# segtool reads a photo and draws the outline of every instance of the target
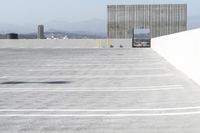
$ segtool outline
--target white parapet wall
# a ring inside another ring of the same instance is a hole
[[[42,40],[34,39],[26,39],[28,40],[23,39],[13,40],[4,39],[0,40],[0,48],[109,48],[112,46],[115,48],[120,48],[121,45],[124,48],[131,48],[132,46],[132,40],[130,39],[70,39],[62,40],[60,39],[56,40],[52,40],[40,39]]]
[[[96,40],[90,39],[78,40],[74,39],[60,40],[55,40],[37,39],[20,39],[14,40],[3,39],[5,40],[0,40],[0,48],[97,48],[98,46],[98,41]]]
[[[154,50],[158,53],[173,65],[178,69],[182,71],[183,72],[194,81],[200,85],[200,29],[194,29],[196,30],[192,30],[169,35],[151,39],[151,45],[153,50]]]

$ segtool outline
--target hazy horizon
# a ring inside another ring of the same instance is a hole
[[[89,0],[58,0],[60,1],[54,0],[50,0],[52,1],[46,0],[15,0],[17,1],[9,0],[0,0],[1,3],[0,8],[0,17],[1,23],[17,24],[36,24],[45,23],[57,20],[72,22],[86,21],[92,19],[101,19],[105,20],[107,17],[107,5],[118,4],[171,4],[184,3],[188,5],[188,16],[200,16],[200,11],[199,4],[200,6],[200,1],[192,0],[97,0],[93,1]]]
[[[160,4],[175,4],[184,3],[188,5],[188,16],[193,19],[188,21],[188,29],[200,27],[200,11],[199,4],[200,6],[200,1],[192,0],[97,0],[93,1],[89,0],[60,0],[58,1],[54,0],[48,1],[50,0],[41,0],[43,1],[35,0],[15,0],[17,1],[9,0],[0,0],[1,3],[0,8],[0,33],[13,32],[23,32],[21,33],[27,32],[27,33],[36,31],[36,26],[40,24],[45,25],[46,30],[51,30],[76,31],[80,31],[100,33],[105,33],[107,29],[106,28],[107,22],[106,24],[107,16],[107,5],[118,4]],[[190,17],[192,16],[198,16],[196,17]]]
[[[103,34],[105,35],[107,31],[107,20],[99,19],[91,19],[91,20],[75,22],[70,22],[58,20],[57,21],[53,21],[46,23],[42,24],[45,26],[45,31],[52,31],[69,32],[76,33],[80,32],[84,32],[96,34]],[[29,24],[25,25],[11,24],[4,24],[0,23],[0,34],[5,34],[9,32],[26,33],[36,33],[37,31],[37,25],[39,24]],[[189,16],[188,19],[188,30],[198,28],[200,28],[200,16]]]

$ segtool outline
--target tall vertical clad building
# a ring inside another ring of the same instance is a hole
[[[132,38],[134,30],[135,29],[149,29],[150,31],[150,37],[152,38],[170,34],[179,32],[187,30],[187,5],[185,4],[162,4],[160,5],[108,5],[107,9],[108,17],[107,30],[107,34],[108,38],[118,39],[131,38]]]
[[[38,29],[37,38],[40,39],[44,39],[45,38],[44,35],[44,26],[42,25],[38,25]]]

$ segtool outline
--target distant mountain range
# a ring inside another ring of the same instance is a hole
[[[106,36],[107,27],[107,23],[106,20],[98,19],[91,19],[91,20],[79,22],[75,22],[59,21],[53,21],[45,23],[44,22],[45,27],[45,31],[50,32],[66,32],[80,34],[86,34],[101,35]],[[32,25],[28,24],[20,25],[10,24],[0,23],[0,33],[3,34],[11,32],[24,33],[33,33],[37,32],[37,23],[36,25]],[[200,16],[197,16],[193,17],[188,17],[188,30],[196,28],[200,28]]]
[[[93,19],[91,20],[79,22],[72,22],[74,23],[70,22],[62,21],[57,21],[49,22],[45,24],[46,29],[51,32],[54,31],[52,32],[59,31],[63,31],[67,32],[66,31],[74,33],[85,33],[102,34],[106,34],[107,29],[106,28],[106,24],[107,26],[106,20],[97,19]]]
[[[107,32],[106,25],[107,25],[106,20],[96,19],[91,19],[91,20],[79,22],[75,22],[57,21],[53,21],[42,24],[45,26],[45,31],[50,32],[67,32],[81,34],[93,34],[102,35],[106,35],[106,30]],[[37,25],[32,25],[26,24],[22,26],[22,25],[9,24],[1,23],[0,24],[0,33],[7,33],[11,32],[24,33],[30,33],[37,32]]]

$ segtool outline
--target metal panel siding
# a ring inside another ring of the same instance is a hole
[[[185,4],[163,4],[159,5],[109,5],[108,8],[108,28],[107,32],[108,38],[132,38],[132,30],[135,29],[141,28],[150,29],[151,35],[152,38],[164,35],[166,35],[182,31],[185,31],[187,28],[187,5]]]
[[[130,34],[129,29],[129,6],[126,6],[125,9],[125,38],[129,38],[128,35]]]
[[[119,6],[117,7],[118,11],[118,24],[117,29],[118,27],[118,32],[117,37],[120,38],[125,38],[125,6]]]

